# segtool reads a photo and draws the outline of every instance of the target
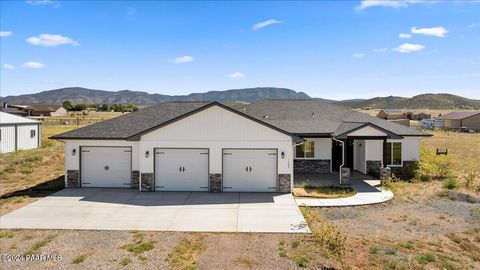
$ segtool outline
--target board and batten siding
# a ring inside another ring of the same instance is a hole
[[[388,139],[387,142],[402,142],[402,161],[419,161],[420,157],[420,137],[405,137],[402,139]],[[382,167],[383,165],[383,140],[365,140],[365,151],[366,161],[382,161]]]
[[[35,148],[38,146],[40,135],[39,129],[39,125],[34,124],[36,125],[18,125],[17,128],[17,136],[18,149],[16,150],[25,150]],[[33,137],[31,136],[31,132],[33,129],[35,133]]]
[[[314,143],[314,157],[312,158],[307,158],[310,159],[314,159],[331,160],[332,150],[332,139],[330,138],[304,138],[306,142],[307,141],[313,141]],[[296,158],[295,156],[295,159],[303,159],[301,158]]]
[[[140,154],[148,151],[152,152],[154,148],[209,148],[209,166],[210,173],[222,173],[222,149],[235,148],[246,149],[251,148],[278,149],[278,155],[277,157],[279,174],[291,174],[293,180],[293,164],[291,164],[293,159],[292,138],[287,135],[217,106],[214,106],[141,136],[139,143]],[[140,155],[140,171],[145,172],[153,172],[153,165],[152,156],[147,160],[144,155]],[[281,158],[282,151],[286,156]]]
[[[13,125],[4,125],[0,126],[1,137],[0,144],[0,152],[2,153],[6,153],[15,151],[16,144],[15,133],[15,126]]]
[[[8,124],[6,125],[1,125],[0,128],[1,132],[0,149],[0,153],[5,153],[12,152],[18,150],[24,150],[33,149],[39,147],[40,145],[41,127],[37,124]],[[33,130],[35,131],[35,135],[31,138],[31,132]]]

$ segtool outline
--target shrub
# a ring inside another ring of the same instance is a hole
[[[455,189],[459,187],[459,184],[456,178],[457,177],[448,177],[446,181],[444,183],[444,187],[448,189]]]
[[[425,265],[431,262],[434,262],[435,260],[435,256],[431,253],[425,253],[423,254],[418,256],[417,259],[418,263]]]
[[[378,254],[379,250],[380,249],[376,246],[372,246],[371,248],[370,246],[370,253],[373,254]]]
[[[389,190],[393,192],[395,189],[396,188],[395,183],[395,179],[391,177],[388,177],[388,178],[382,181],[381,182],[381,187],[384,189]]]
[[[124,266],[125,266],[131,263],[132,261],[130,258],[126,257],[120,261],[120,264]]]
[[[467,189],[475,191],[478,188],[477,185],[478,176],[480,175],[479,171],[478,171],[474,169],[472,170],[466,171],[466,173],[464,177],[465,186]]]
[[[297,255],[299,256],[295,256],[294,259],[295,261],[298,265],[299,266],[303,268],[306,268],[307,267],[309,262],[309,258],[307,256],[301,255]]]
[[[318,247],[325,251],[329,254],[338,257],[342,257],[346,249],[345,244],[346,238],[340,230],[326,221],[325,219],[321,218],[318,212],[308,207],[304,207],[303,211],[305,218],[311,229],[314,241],[316,242]]]
[[[29,174],[33,172],[33,168],[31,167],[24,167],[21,169],[21,173],[24,174]]]
[[[450,157],[446,155],[437,155],[433,150],[428,148],[422,147],[420,153],[420,163],[416,171],[415,175],[417,179],[424,181],[443,179],[450,175],[452,167],[452,162]]]

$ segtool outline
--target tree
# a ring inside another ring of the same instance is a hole
[[[74,107],[74,110],[77,111],[82,111],[87,109],[87,105],[83,103],[78,103],[80,104],[76,104]]]
[[[105,112],[110,111],[110,106],[108,104],[104,104],[101,106],[101,110]]]
[[[73,105],[72,105],[71,101],[67,100],[65,100],[62,105],[63,105],[63,109],[64,108],[68,111],[72,110],[73,109]]]

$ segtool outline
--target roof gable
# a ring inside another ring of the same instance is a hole
[[[0,124],[26,124],[30,123],[35,124],[39,124],[40,122],[38,121],[22,117],[8,113],[0,111]]]

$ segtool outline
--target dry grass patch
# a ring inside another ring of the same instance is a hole
[[[25,253],[24,251],[24,255],[31,255],[37,252],[43,247],[50,243],[56,236],[54,235],[50,235],[43,239],[34,243]]]
[[[180,241],[178,245],[174,247],[172,251],[168,255],[167,260],[170,265],[172,269],[192,270],[197,268],[198,255],[205,249],[204,239],[204,235],[194,234],[185,237]]]
[[[235,265],[237,265],[241,266],[245,268],[251,269],[255,267],[258,264],[255,261],[249,258],[239,257],[238,257],[233,261]]]
[[[303,187],[296,187],[293,192],[294,196],[299,197],[304,197],[325,198],[341,198],[355,196],[356,192],[353,188],[349,187],[327,186],[315,186],[307,185]]]

